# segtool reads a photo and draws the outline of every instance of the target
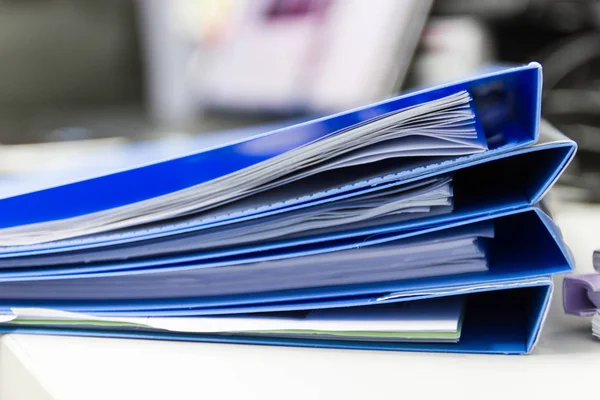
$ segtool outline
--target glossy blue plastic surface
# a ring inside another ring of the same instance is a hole
[[[465,314],[460,341],[456,343],[400,343],[347,341],[339,340],[293,339],[215,335],[186,334],[163,332],[145,332],[141,330],[111,330],[57,329],[33,327],[9,326],[0,326],[0,332],[13,333],[108,337],[167,340],[213,342],[249,344],[339,348],[348,349],[416,351],[428,352],[477,353],[506,354],[523,354],[531,351],[539,333],[542,321],[547,309],[551,292],[551,282],[522,285],[518,288],[498,287],[468,294]]]
[[[539,333],[551,293],[551,284],[545,276],[571,270],[573,261],[553,221],[533,205],[554,182],[571,159],[575,149],[574,142],[562,141],[533,145],[538,138],[541,74],[538,64],[499,71],[454,84],[413,93],[362,108],[281,129],[243,141],[199,153],[42,191],[0,200],[0,228],[65,218],[96,212],[152,198],[194,186],[256,164],[290,150],[408,106],[440,98],[460,90],[469,90],[489,147],[487,152],[453,159],[386,178],[406,182],[449,172],[455,173],[455,209],[452,214],[403,223],[228,249],[186,249],[185,254],[158,253],[147,259],[115,263],[109,258],[102,262],[85,265],[57,262],[58,268],[10,268],[10,257],[58,252],[68,249],[44,249],[1,253],[0,265],[0,310],[18,306],[29,306],[125,316],[216,315],[369,305],[380,302],[394,302],[468,293],[468,302],[461,339],[458,344],[390,343],[221,336],[136,331],[64,329],[2,326],[0,330],[7,332],[116,337],[390,350],[468,352],[519,354],[530,351]],[[496,236],[489,244],[489,271],[437,277],[325,287],[302,288],[256,293],[215,294],[187,285],[207,270],[245,263],[284,259],[293,263],[293,257],[352,248],[370,241],[406,238],[490,219],[495,219]],[[82,290],[66,290],[49,300],[36,292],[36,287],[63,280],[76,287],[81,283],[99,283]],[[118,283],[131,289],[120,298],[102,295],[100,287]],[[150,291],[135,291],[139,283],[153,287]]]
[[[10,282],[0,283],[0,306],[22,305],[45,307],[56,307],[72,310],[139,310],[178,309],[192,307],[197,308],[199,313],[216,313],[208,309],[232,306],[227,312],[234,312],[237,306],[271,303],[300,302],[307,300],[317,300],[394,292],[425,292],[432,289],[474,284],[491,284],[509,280],[524,279],[569,271],[572,267],[572,260],[554,224],[539,209],[534,208],[515,212],[496,219],[496,238],[490,241],[488,245],[490,262],[489,271],[400,281],[290,290],[264,293],[248,293],[225,296],[193,298],[183,290],[191,290],[196,294],[203,286],[201,278],[198,288],[187,285],[194,276],[209,267],[182,266],[160,273],[142,274],[140,270],[126,272],[122,271],[111,273],[112,277],[99,274],[97,278],[74,278],[62,280],[69,285],[63,286],[60,292],[60,298],[46,299],[39,292],[42,287],[51,287],[57,277],[35,283],[23,282]],[[102,293],[100,287],[111,287],[111,282],[129,288],[127,293],[121,294],[118,299]],[[144,288],[156,286],[143,295],[134,288],[142,283]],[[90,286],[80,291],[83,282]],[[169,292],[170,285],[177,290]],[[70,294],[69,286],[76,291]]]
[[[445,224],[482,215],[496,214],[533,204],[556,180],[573,156],[575,149],[575,143],[565,139],[565,141],[527,147],[497,156],[453,166],[449,169],[424,175],[428,177],[451,172],[454,177],[454,211],[450,214],[436,216],[389,225],[350,230],[324,235],[313,234],[299,239],[274,241],[214,250],[202,248],[202,231],[196,231],[192,227],[175,231],[98,243],[75,244],[53,248],[50,244],[0,250],[0,268],[13,268],[57,265],[56,273],[95,271],[106,269],[124,269],[183,263],[260,251],[380,233],[409,231],[430,226]],[[105,267],[96,263],[129,259],[111,267]],[[213,224],[211,229],[217,229],[222,224]],[[171,257],[160,257],[171,253],[178,253]],[[413,181],[409,179],[398,181],[404,183]],[[144,260],[132,260],[144,256]],[[86,265],[78,267],[83,261]],[[269,215],[265,212],[258,215]]]
[[[539,97],[541,81],[541,67],[534,63],[527,66],[513,68],[448,85],[412,93],[372,105],[278,130],[240,142],[175,159],[40,191],[0,200],[0,228],[68,218],[113,208],[153,198],[197,185],[253,165],[293,149],[369,120],[406,107],[440,98],[467,89],[472,95],[486,135],[495,140],[489,140],[490,148],[501,148],[506,151],[533,143],[537,138],[537,126],[540,112]],[[472,159],[485,158],[486,153],[472,155]],[[496,120],[498,115],[502,115],[501,121]]]

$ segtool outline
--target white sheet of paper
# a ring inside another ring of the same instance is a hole
[[[152,317],[144,318],[102,317],[91,315],[50,309],[30,308],[12,308],[13,314],[0,322],[9,322],[11,317],[17,321],[28,321],[42,320],[59,322],[64,321],[99,321],[141,325],[151,328],[179,332],[203,333],[268,331],[291,330],[377,332],[457,332],[463,306],[463,297],[457,296],[441,300],[431,300],[339,309],[323,309],[306,312],[297,312],[285,314],[269,314],[235,316],[185,317]]]

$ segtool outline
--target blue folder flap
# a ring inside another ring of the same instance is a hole
[[[347,252],[359,247],[363,248],[386,243],[401,243],[402,239],[415,238],[436,235],[462,227],[468,227],[478,221],[487,221],[493,219],[492,214],[476,219],[457,221],[443,226],[437,225],[425,229],[379,234],[369,234],[356,237],[325,241],[315,244],[293,246],[288,248],[252,251],[247,253],[223,256],[217,252],[210,258],[206,253],[204,258],[192,255],[167,257],[89,265],[77,265],[70,267],[47,268],[43,267],[22,269],[17,268],[0,270],[0,281],[59,279],[86,277],[104,277],[163,272],[168,275],[188,270],[193,275],[194,270],[261,263],[343,251]],[[532,257],[537,262],[530,267],[530,274],[545,275],[543,268],[548,268],[553,260],[566,260],[566,265],[570,264],[572,260],[553,221],[537,208],[505,212],[494,219],[496,237],[491,242],[488,252],[498,250],[499,254],[512,246],[521,250],[520,257]],[[534,250],[545,246],[550,250],[540,253],[548,255],[546,259],[538,257]],[[150,270],[147,265],[156,266]]]
[[[548,136],[543,129],[540,142],[535,145],[505,153],[493,158],[476,160],[444,170],[443,173],[452,174],[454,189],[454,209],[452,213],[396,223],[356,229],[342,229],[338,232],[323,234],[316,233],[296,239],[284,239],[240,245],[216,250],[204,246],[203,234],[227,227],[229,222],[223,221],[206,225],[188,225],[169,230],[167,225],[154,230],[139,230],[139,234],[124,235],[120,233],[101,235],[83,240],[69,240],[29,246],[0,247],[0,268],[10,267],[47,266],[53,265],[66,267],[70,264],[107,262],[124,258],[131,259],[146,257],[144,261],[133,262],[130,266],[124,264],[122,268],[147,267],[167,262],[171,264],[218,257],[224,257],[256,251],[262,251],[373,234],[408,231],[434,225],[446,224],[480,215],[498,214],[533,204],[553,185],[574,155],[576,144],[561,134]],[[276,209],[270,212],[266,206],[267,211],[239,219],[248,223],[259,223],[261,216],[277,217],[282,211]],[[371,188],[376,183],[390,185],[409,182],[415,179],[393,181],[393,177],[387,176],[376,181],[364,183],[366,188]],[[181,254],[166,261],[164,256],[173,253]],[[422,179],[439,175],[440,171],[424,175]],[[285,208],[300,211],[302,204]],[[90,264],[90,272],[95,268]]]
[[[556,235],[554,224],[536,207],[524,211],[514,212],[495,219],[496,237],[488,243],[489,271],[388,282],[377,282],[351,285],[307,288],[259,293],[244,293],[224,295],[219,288],[219,296],[208,295],[197,297],[202,290],[207,294],[203,278],[196,281],[196,275],[201,276],[210,266],[181,265],[171,269],[163,268],[161,272],[155,270],[150,274],[140,274],[144,271],[119,271],[86,277],[47,277],[48,281],[38,281],[41,277],[33,277],[37,282],[10,282],[10,278],[3,278],[8,282],[0,283],[1,306],[30,306],[76,310],[124,310],[147,310],[192,308],[203,309],[248,305],[278,303],[295,303],[312,300],[397,292],[401,294],[427,291],[473,284],[482,285],[541,276],[568,271],[572,261],[560,237]],[[111,288],[118,283],[119,287],[128,287],[126,292],[120,291],[115,294]],[[441,229],[441,227],[431,228],[429,232]],[[341,244],[331,244],[330,250]],[[283,254],[284,259],[291,254]],[[346,242],[351,247],[356,245]]]
[[[190,155],[40,191],[0,200],[0,228],[64,219],[118,207],[165,195],[201,184],[272,158],[285,152],[393,111],[440,98],[466,89],[472,96],[490,148],[503,152],[533,143],[537,138],[540,110],[539,97],[541,81],[541,68],[538,63],[527,65],[469,79],[456,83],[416,92],[350,111],[281,129],[240,142]],[[488,157],[489,153],[483,152],[466,158],[472,160]],[[254,149],[261,148],[260,152],[248,151],[249,147]]]
[[[425,351],[467,353],[519,354],[531,352],[537,340],[547,310],[552,289],[551,279],[544,279],[536,281],[528,281],[514,282],[471,291],[466,295],[467,301],[461,335],[459,343],[401,343],[306,339],[274,338],[273,337],[188,334],[168,332],[154,332],[139,330],[54,329],[40,327],[0,326],[1,332],[65,335],[133,338],[148,339],[215,342],[338,348],[382,350]],[[458,291],[449,295],[464,295]]]

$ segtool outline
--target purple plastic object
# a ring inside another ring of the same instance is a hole
[[[598,308],[590,297],[590,293],[596,292],[600,292],[600,273],[595,273],[591,274],[568,276],[564,278],[563,285],[563,306],[566,313],[581,316],[590,316],[595,314]]]

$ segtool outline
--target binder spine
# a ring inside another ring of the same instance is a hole
[[[548,280],[546,284],[547,288],[546,292],[541,305],[538,316],[535,321],[527,342],[527,349],[526,354],[530,354],[534,349],[540,339],[541,331],[544,325],[549,312],[550,307],[550,303],[554,289],[554,286],[552,282],[551,277],[547,277]]]

